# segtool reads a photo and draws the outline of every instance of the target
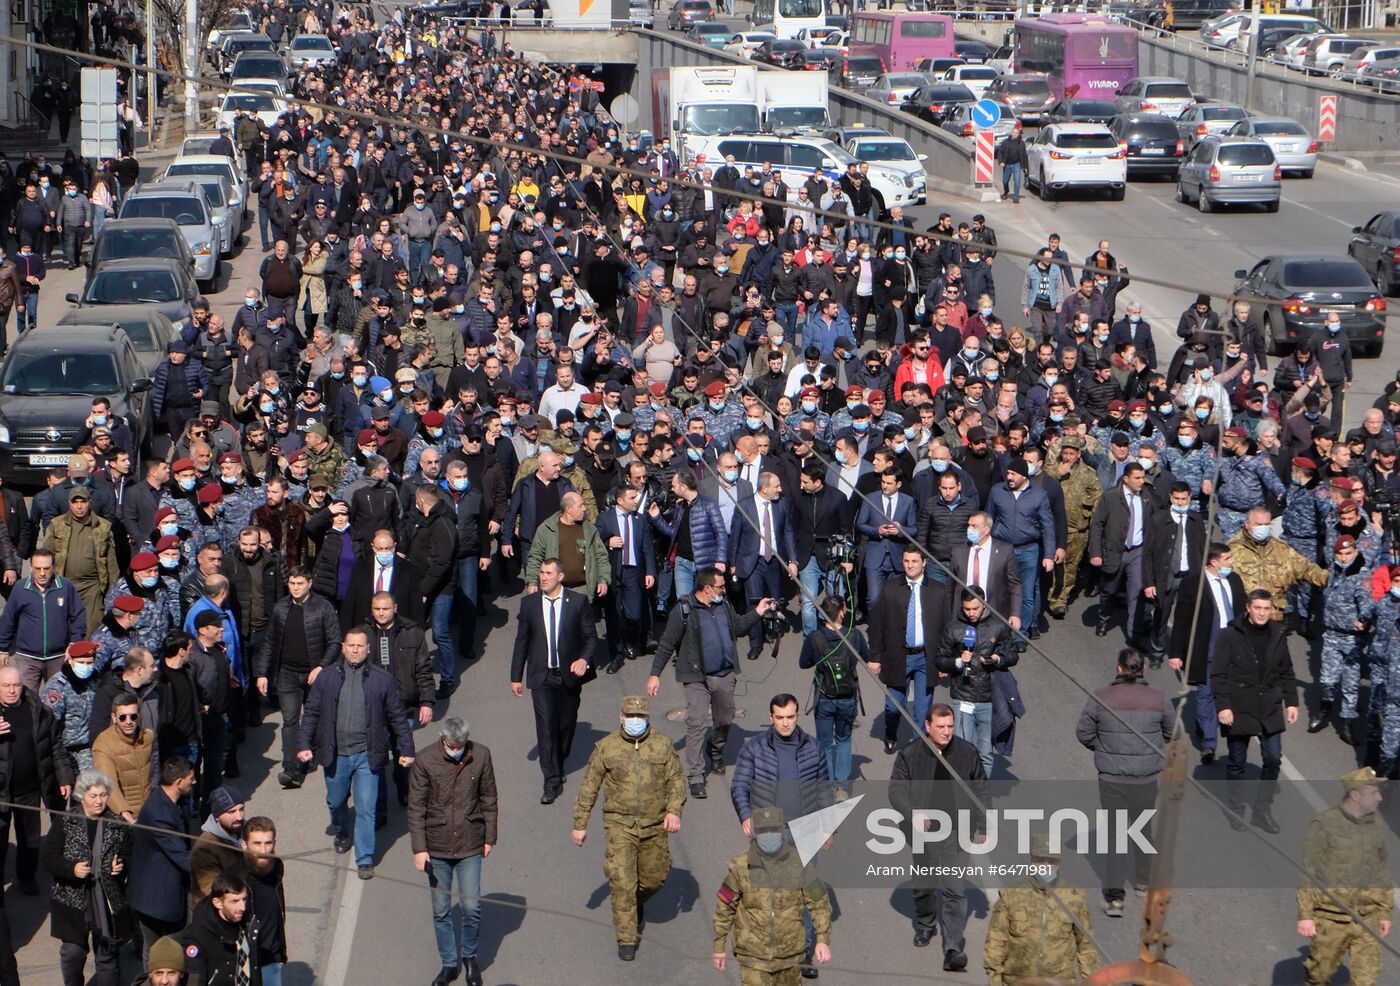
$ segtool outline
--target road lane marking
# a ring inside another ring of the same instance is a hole
[[[351,877],[350,870],[341,870],[340,878],[346,885],[340,896],[340,908],[335,927],[324,981],[328,983],[346,983],[351,981],[348,971],[354,942],[359,910],[366,881]]]
[[[1296,784],[1300,792],[1313,808],[1320,813],[1330,807],[1313,786],[1287,757],[1281,757],[1280,772],[1283,777]]]

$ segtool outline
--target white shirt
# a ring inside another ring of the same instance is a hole
[[[1185,572],[1190,567],[1187,555],[1188,540],[1187,533],[1187,520],[1189,515],[1176,515],[1178,530],[1178,555],[1175,573]]]
[[[1143,510],[1141,494],[1132,492],[1124,488],[1125,499],[1129,513],[1129,520],[1126,547],[1130,549],[1141,546],[1143,539]]]
[[[1230,619],[1235,613],[1235,602],[1227,581],[1223,578],[1207,573],[1208,583],[1213,591],[1219,630],[1227,627]],[[1232,602],[1227,609],[1224,601],[1227,597]]]
[[[621,560],[622,566],[636,566],[636,548],[634,535],[630,520],[631,515],[619,507],[615,511],[618,521],[619,533],[626,532],[623,536],[624,544],[624,554]]]
[[[562,664],[562,658],[558,656],[559,634],[559,620],[562,608],[563,593],[561,589],[555,597],[543,595],[543,608],[546,630],[545,641],[546,639],[547,662],[552,659],[557,662],[547,666],[558,669]],[[554,645],[554,653],[550,655],[549,648],[551,640]]]
[[[913,612],[914,626],[914,640],[911,647],[918,649],[924,646],[924,629],[922,624],[921,601],[921,592],[922,580],[916,581],[907,581],[911,592],[910,606]]]
[[[987,579],[991,553],[990,541],[985,544],[972,545],[969,552],[967,573],[969,585],[976,585],[983,589],[985,594],[987,587]],[[976,578],[972,577],[975,570]]]

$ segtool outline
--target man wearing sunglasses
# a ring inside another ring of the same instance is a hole
[[[92,747],[94,768],[112,780],[109,802],[110,809],[132,824],[151,790],[154,731],[140,726],[140,700],[133,692],[123,692],[113,702],[110,715],[112,725],[102,731],[94,741]]]

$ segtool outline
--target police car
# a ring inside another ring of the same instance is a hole
[[[795,197],[796,190],[812,173],[820,173],[829,181],[838,181],[846,172],[848,166],[859,160],[843,148],[823,137],[778,132],[773,134],[731,135],[706,138],[696,148],[697,155],[704,155],[707,167],[719,168],[732,155],[735,166],[741,173],[747,165],[760,171],[766,163],[782,171],[791,197]],[[902,167],[891,168],[871,164],[869,168],[870,185],[884,211],[896,205],[907,206],[926,201],[927,178],[923,170],[909,171]]]

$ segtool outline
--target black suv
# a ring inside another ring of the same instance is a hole
[[[154,427],[150,379],[126,330],[110,324],[91,322],[79,325],[43,325],[17,337],[0,367],[0,477],[11,484],[41,486],[54,466],[65,466],[75,447],[75,440],[91,411],[92,398],[103,395],[111,400],[113,412],[127,420],[141,453],[149,452]]]

